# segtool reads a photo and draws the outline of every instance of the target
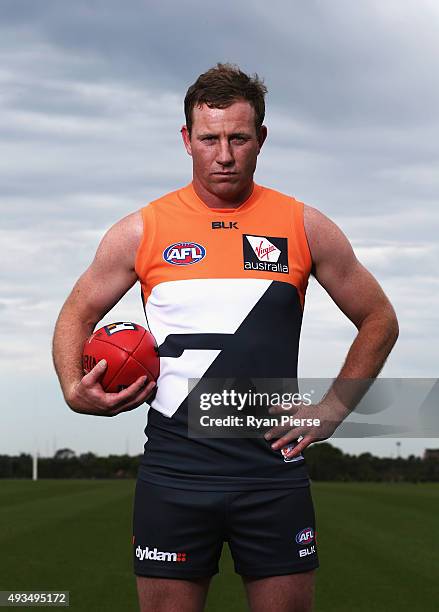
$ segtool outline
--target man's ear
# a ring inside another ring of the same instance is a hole
[[[259,149],[258,153],[259,153],[267,137],[268,131],[266,126],[264,125],[263,124],[260,128],[258,136],[258,141]]]
[[[188,154],[192,157],[192,151],[190,137],[189,132],[186,125],[183,125],[181,129],[182,138],[183,138],[184,145]]]

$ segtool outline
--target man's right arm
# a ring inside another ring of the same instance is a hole
[[[84,376],[82,368],[82,354],[84,343],[102,318],[138,280],[134,267],[136,254],[143,232],[141,213],[137,212],[126,217],[117,223],[106,233],[99,246],[92,264],[78,280],[63,306],[57,321],[53,341],[53,358],[55,367],[66,402],[75,412],[106,416],[114,416],[124,411],[131,410],[142,404],[155,387],[155,382],[147,383],[146,377],[141,377],[134,383],[119,393],[106,393],[99,382],[106,369],[105,361],[99,362],[92,371]]]

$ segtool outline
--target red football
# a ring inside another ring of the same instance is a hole
[[[83,369],[86,374],[102,359],[107,360],[107,368],[101,382],[105,392],[117,392],[133,383],[141,376],[147,375],[148,379],[156,381],[159,375],[160,365],[157,344],[152,334],[140,325],[129,322],[117,322],[105,326],[94,332],[85,343],[83,351]]]

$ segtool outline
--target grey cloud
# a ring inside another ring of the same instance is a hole
[[[72,147],[68,166],[75,184],[76,146],[83,161],[90,164],[83,151],[97,158],[103,146],[106,156],[115,156],[113,166],[107,158],[107,170],[115,175],[122,166],[119,187],[121,192],[145,179],[140,170],[137,177],[127,171],[130,161],[114,152],[158,125],[157,133],[168,134],[170,120],[177,130],[182,118],[182,100],[185,88],[202,69],[222,58],[225,47],[245,69],[265,75],[270,89],[267,121],[271,127],[272,139],[266,146],[272,158],[270,176],[295,187],[297,196],[318,202],[327,202],[332,212],[345,211],[356,183],[356,211],[380,213],[383,197],[387,209],[398,210],[401,200],[435,199],[437,184],[422,179],[425,172],[434,174],[439,156],[436,140],[428,137],[433,127],[438,124],[437,85],[426,73],[433,72],[434,53],[438,46],[432,35],[431,4],[423,12],[408,4],[385,9],[378,1],[359,6],[348,2],[293,3],[287,7],[276,2],[269,6],[240,4],[231,11],[212,5],[208,18],[194,1],[181,6],[166,2],[152,9],[146,2],[132,2],[127,12],[117,2],[93,3],[78,2],[68,8],[57,2],[42,2],[40,12],[26,12],[22,3],[7,3],[9,30],[29,39],[40,55],[34,78],[26,90],[24,77],[13,100],[15,110],[32,108],[34,118],[4,127],[4,135],[14,141],[24,131],[32,143],[45,138],[46,147],[68,142]],[[78,170],[87,191],[104,189],[97,170],[85,174],[79,164]],[[48,181],[30,177],[24,186],[4,184],[9,193],[21,193],[20,188],[38,192]],[[147,102],[164,91],[175,92],[173,102],[160,100],[147,111]],[[57,177],[64,186],[70,177],[61,169],[49,183],[56,190]],[[113,127],[104,128],[113,121],[125,126],[125,141]],[[18,66],[29,73],[29,62],[19,54]],[[38,134],[38,113],[45,119]],[[139,150],[140,156],[149,156],[147,147]],[[157,182],[166,189],[168,176]],[[416,27],[422,32],[422,37],[412,37]],[[415,157],[426,169],[413,166]],[[141,120],[134,125],[131,118],[140,114]],[[162,115],[160,109],[172,109],[172,113]],[[163,163],[152,174],[163,173]],[[67,119],[56,124],[58,115]],[[87,82],[94,90],[85,92]]]
[[[353,124],[366,127],[398,125],[402,119],[411,124],[430,121],[437,116],[438,86],[429,76],[434,73],[435,23],[437,12],[429,2],[381,3],[375,0],[362,4],[347,1],[310,3],[273,1],[269,5],[246,2],[203,5],[194,0],[185,3],[163,2],[153,7],[148,2],[133,0],[127,10],[114,0],[90,3],[83,0],[70,5],[54,2],[39,3],[39,11],[29,10],[29,3],[6,2],[6,21],[10,28],[30,28],[53,46],[89,60],[92,70],[94,61],[98,80],[116,74],[118,79],[148,85],[152,83],[179,93],[192,82],[197,73],[219,60],[239,61],[246,70],[257,71],[266,77],[271,91],[293,115],[322,123]]]

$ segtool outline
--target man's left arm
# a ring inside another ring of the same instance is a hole
[[[348,352],[343,365],[330,390],[318,405],[323,417],[332,421],[335,429],[354,407],[366,390],[365,385],[360,382],[375,378],[378,375],[398,337],[398,323],[394,309],[378,282],[357,259],[350,243],[339,227],[319,211],[309,206],[304,207],[304,224],[313,263],[312,272],[317,280],[344,314],[349,318],[356,327],[358,332]],[[271,446],[275,449],[279,449],[298,437],[297,433],[303,437],[289,456],[294,457],[310,444],[318,439],[324,439],[330,436],[317,437],[315,431],[303,432],[291,430]],[[350,387],[353,392],[349,393],[349,385],[342,386],[345,379],[358,380],[358,384]],[[346,392],[338,392],[337,386]]]

